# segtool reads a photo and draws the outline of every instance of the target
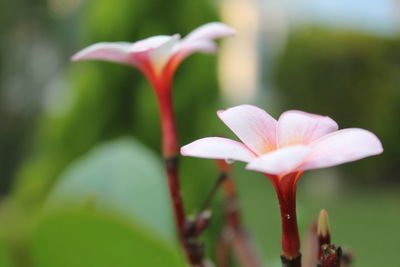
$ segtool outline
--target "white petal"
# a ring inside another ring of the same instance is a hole
[[[377,137],[372,133],[366,130],[357,128],[351,128],[334,132],[323,137],[310,144],[312,150],[304,163],[301,167],[302,170],[315,169],[333,166],[348,162],[354,161],[366,157],[379,154],[383,152],[383,148],[381,143]]]
[[[145,56],[146,60],[150,57],[151,62],[155,69],[161,69],[169,58],[173,48],[173,44],[179,39],[179,35],[170,36],[162,35],[147,38],[134,43],[120,42],[103,42],[94,44],[80,51],[71,58],[73,61],[82,60],[95,59],[129,64],[134,66],[138,66],[143,57],[140,58],[135,55],[148,53],[149,57]]]
[[[190,156],[195,157],[217,159],[225,159],[242,161],[247,162],[256,157],[246,146],[239,142],[230,139],[217,137],[210,137],[206,138],[200,139],[182,147],[181,150],[181,154],[185,156]]]
[[[148,51],[158,48],[168,42],[172,39],[176,38],[176,36],[163,35],[159,35],[157,36],[153,36],[136,42],[132,44],[129,51],[130,53],[134,53]]]
[[[217,113],[221,120],[240,138],[242,142],[254,152],[260,155],[273,150],[276,149],[276,120],[263,110],[255,106],[249,105],[242,105],[230,108],[224,111],[220,111]]]
[[[222,23],[218,22],[211,22],[206,24],[205,24],[197,28],[187,35],[183,40],[184,41],[190,41],[202,39],[215,40],[213,39],[221,38],[227,36],[234,35],[236,31],[232,28]]]
[[[212,22],[201,26],[196,29],[186,36],[175,48],[174,52],[174,56],[176,56],[176,61],[180,62],[185,58],[191,54],[195,52],[211,53],[215,53],[217,49],[217,45],[213,40],[234,34],[235,30],[229,27],[222,23],[218,22]]]
[[[172,55],[175,47],[178,43],[180,38],[180,34],[176,34],[172,36],[167,36],[169,38],[165,38],[166,36],[160,36],[147,42],[146,45],[142,45],[142,48],[146,46],[151,47],[148,51],[150,58],[151,64],[156,72],[159,73],[162,71]]]
[[[129,58],[128,56],[129,50],[133,43],[121,42],[110,43],[108,42],[100,42],[102,43],[97,43],[89,46],[80,51],[71,57],[71,60],[75,61],[82,60],[89,60],[93,59],[98,60],[102,60],[121,63],[129,64],[134,62],[129,62]]]
[[[192,40],[194,41],[186,42],[182,42],[176,46],[175,45],[174,52],[177,57],[179,57],[180,61],[184,59],[186,57],[195,52],[201,52],[209,54],[214,53],[217,51],[217,46],[215,42],[214,41],[206,40]]]
[[[304,112],[300,111],[291,110],[283,113],[280,117],[278,121],[278,139],[279,147],[301,144],[307,144],[329,133],[336,131],[338,127],[337,123],[329,117]]]
[[[310,151],[310,149],[308,146],[299,145],[295,146],[291,146],[276,150],[261,156],[255,159],[249,163],[245,169],[257,171],[269,174],[278,175],[284,175],[291,172],[296,171],[298,166],[302,163]]]

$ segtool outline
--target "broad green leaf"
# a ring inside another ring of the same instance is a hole
[[[50,195],[48,206],[51,209],[66,205],[90,208],[122,215],[144,225],[167,240],[175,242],[176,238],[167,186],[159,159],[148,149],[133,139],[124,138],[119,140],[100,145],[92,150],[88,154],[71,165],[61,176],[58,183]]]
[[[150,232],[144,230],[141,225],[128,222],[97,212],[91,211],[63,211],[49,214],[45,217],[39,225],[33,238],[32,249],[32,253],[33,267],[108,267],[112,266],[121,267],[143,266],[155,267],[159,266],[184,267],[185,263],[179,249],[177,244],[172,245],[154,235]]]

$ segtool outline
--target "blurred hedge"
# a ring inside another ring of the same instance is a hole
[[[344,165],[347,177],[354,176],[350,181],[376,181],[380,179],[385,182],[399,177],[400,171],[397,165],[400,157],[400,144],[398,140],[400,132],[399,116],[400,112],[400,38],[385,38],[353,32],[336,31],[317,28],[307,28],[298,30],[290,35],[286,48],[279,58],[273,75],[277,90],[283,105],[291,109],[299,109],[315,113],[329,115],[339,123],[340,128],[359,127],[371,130],[382,140],[385,150],[383,155],[375,158],[371,158],[352,164],[347,169]]]

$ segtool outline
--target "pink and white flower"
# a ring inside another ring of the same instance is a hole
[[[195,52],[213,53],[217,50],[217,46],[214,40],[226,36],[233,35],[235,31],[231,28],[219,22],[212,22],[199,27],[182,39],[181,40],[179,33],[171,36],[163,35],[155,36],[139,41],[133,43],[123,42],[118,42],[112,43],[108,42],[96,43],[84,49],[72,56],[72,61],[87,60],[99,60],[115,62],[138,68],[147,78],[155,91],[160,110],[162,137],[162,151],[165,163],[166,170],[169,189],[174,211],[176,225],[178,234],[182,245],[185,249],[186,255],[193,266],[201,265],[201,257],[197,254],[192,253],[193,249],[188,248],[188,244],[185,240],[188,238],[185,231],[185,213],[179,187],[179,175],[177,161],[177,156],[179,152],[178,140],[176,130],[172,100],[172,84],[173,76],[178,66],[186,57]]]
[[[235,141],[230,139],[217,137],[203,138],[181,148],[182,155],[206,158],[235,160],[247,162],[247,169],[281,177],[289,173],[334,166],[366,157],[382,153],[383,149],[380,141],[374,134],[364,129],[354,128],[338,130],[337,122],[326,116],[322,116],[294,110],[286,111],[276,120],[263,110],[257,107],[249,105],[240,105],[217,113],[220,118],[238,137],[242,142]]]
[[[216,52],[217,46],[214,40],[220,38],[235,34],[234,30],[222,23],[216,22],[212,22],[201,26],[189,33],[185,38],[181,39],[179,34],[170,35],[160,35],[147,38],[133,43],[125,42],[102,42],[94,44],[78,52],[71,58],[73,61],[84,60],[101,60],[115,62],[129,65],[139,69],[149,78],[152,83],[169,82],[178,66],[186,57],[195,52],[212,53]]]
[[[172,104],[172,82],[173,76],[178,66],[186,57],[195,52],[214,53],[217,49],[216,39],[235,34],[235,30],[220,22],[212,22],[201,26],[189,33],[185,38],[181,39],[179,34],[154,36],[149,38],[132,43],[126,42],[103,42],[94,44],[80,51],[71,57],[72,61],[89,60],[98,60],[109,61],[128,65],[137,68],[144,74],[151,84],[156,94],[159,105],[162,126],[163,150],[164,157],[172,157],[178,154],[178,144]]]
[[[216,159],[237,160],[247,162],[246,168],[263,173],[273,183],[280,205],[282,224],[282,255],[289,260],[299,260],[300,254],[300,242],[297,225],[296,210],[296,184],[303,171],[313,169],[329,167],[379,154],[383,152],[382,144],[374,134],[364,129],[354,128],[339,130],[336,122],[328,117],[292,110],[285,112],[276,120],[263,110],[257,107],[249,105],[240,105],[217,113],[220,118],[235,134],[242,141],[240,142],[226,138],[212,137],[200,139],[181,148],[181,154],[187,156]]]

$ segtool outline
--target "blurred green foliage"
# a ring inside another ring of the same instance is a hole
[[[187,266],[177,243],[171,245],[161,240],[154,234],[150,231],[145,231],[131,222],[128,224],[125,222],[105,215],[100,213],[85,211],[87,212],[60,212],[49,215],[41,222],[33,238],[32,253],[32,266],[37,267],[52,267],[56,266],[63,267],[87,267],[91,266],[102,267],[116,266],[120,267],[137,266],[173,266],[180,267]]]
[[[295,32],[291,34],[286,48],[278,60],[274,74],[276,86],[284,106],[330,116],[338,122],[341,128],[356,127],[364,128],[372,131],[382,140],[385,151],[383,155],[351,164],[351,168],[346,168],[346,175],[356,182],[377,181],[379,177],[384,182],[391,180],[395,182],[400,175],[398,164],[400,156],[400,143],[398,139],[400,132],[400,126],[398,122],[400,110],[400,38],[387,38],[371,36],[359,33],[338,31],[316,28],[306,28]]]
[[[4,241],[2,240],[0,240],[0,266],[3,267],[10,267],[14,266],[12,262],[12,260],[10,254],[6,245]]]
[[[135,140],[124,138],[96,146],[85,157],[81,158],[67,168],[60,177],[60,181],[54,186],[46,203],[46,209],[55,210],[68,206],[93,209],[120,215],[129,220],[140,223],[164,239],[177,242],[174,223],[169,198],[168,190],[161,162],[157,156]],[[151,202],[151,208],[148,207]]]

